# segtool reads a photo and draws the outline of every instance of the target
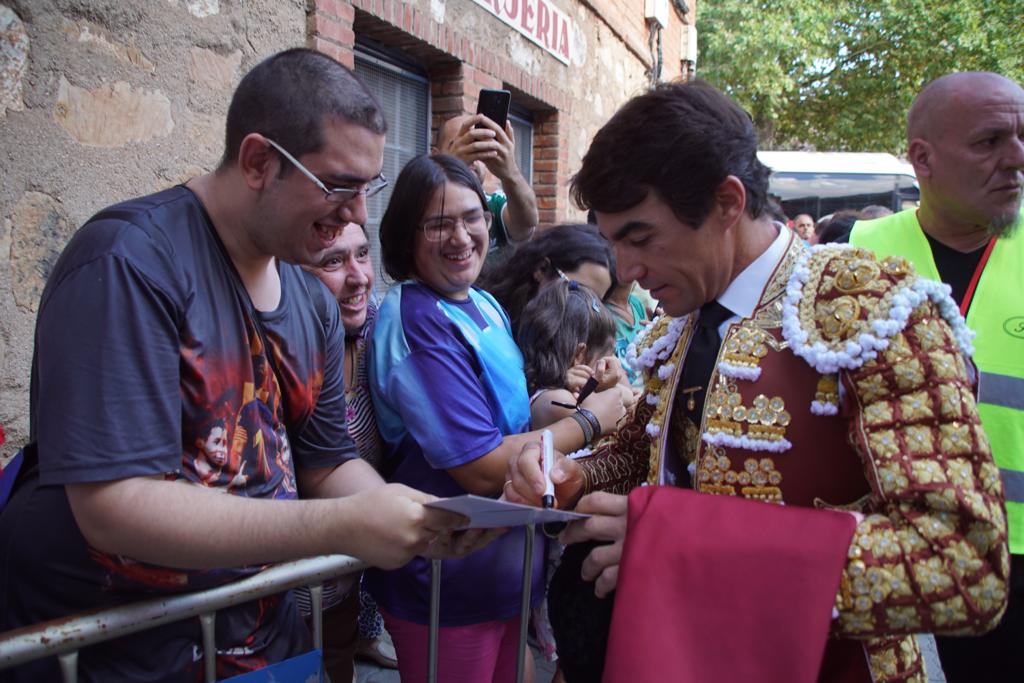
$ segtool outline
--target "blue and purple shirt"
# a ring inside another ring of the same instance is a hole
[[[445,470],[477,460],[501,444],[503,437],[529,430],[529,404],[521,354],[512,337],[506,313],[489,293],[472,288],[466,301],[449,300],[419,282],[407,281],[391,289],[380,306],[371,352],[370,381],[378,423],[386,451],[384,470],[389,473],[388,479],[444,498],[467,493]],[[443,562],[440,621],[445,627],[514,618],[519,611],[524,539],[522,530],[513,530],[485,548],[461,560]],[[431,561],[417,557],[403,568],[390,572],[372,571],[367,582],[376,599],[393,615],[412,622],[428,623]],[[538,533],[533,571],[533,599],[539,602],[543,591],[543,536]]]

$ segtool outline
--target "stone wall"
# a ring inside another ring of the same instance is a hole
[[[260,59],[280,49],[306,44],[306,2],[300,0],[6,0],[0,6],[0,237],[0,421],[7,433],[7,443],[0,447],[0,456],[9,456],[28,436],[28,391],[35,313],[45,280],[59,252],[76,228],[97,210],[116,201],[158,190],[213,168],[222,152],[223,121],[230,94],[241,74]]]
[[[654,58],[642,0],[545,0],[571,18],[576,52],[565,65],[470,0],[0,0],[0,242],[0,423],[7,432],[7,443],[0,447],[0,462],[28,439],[28,393],[34,320],[40,294],[56,257],[75,229],[97,210],[116,201],[156,191],[214,168],[222,152],[223,120],[230,95],[240,75],[260,59],[280,49],[302,45],[319,49],[352,66],[354,45],[361,36],[398,49],[420,64],[431,80],[433,125],[454,114],[474,111],[480,87],[507,87],[534,116],[534,182],[543,223],[581,218],[568,201],[566,187],[594,132],[627,98],[649,86]],[[684,24],[672,9],[662,37],[662,80],[679,77]],[[695,3],[690,0],[687,22],[695,19]]]

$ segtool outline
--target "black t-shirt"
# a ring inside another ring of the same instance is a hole
[[[941,280],[952,288],[952,295],[957,305],[961,305],[972,278],[984,254],[987,245],[970,252],[960,252],[941,243],[925,232],[932,252],[933,259]]]
[[[77,232],[55,265],[42,298],[37,321],[31,391],[31,438],[38,445],[39,468],[14,495],[0,519],[0,612],[4,630],[78,612],[219,585],[259,571],[261,567],[194,571],[152,566],[89,548],[71,515],[63,485],[153,475],[251,498],[297,498],[295,469],[333,466],[358,455],[346,429],[342,363],[344,332],[335,302],[319,280],[290,264],[279,264],[282,293],[276,311],[255,312],[199,200],[186,188],[178,187],[102,210]],[[201,675],[201,640],[196,619],[81,651],[80,680],[197,680]],[[265,665],[306,648],[308,637],[287,594],[217,613],[218,674],[224,676]],[[26,680],[57,676],[53,659],[17,673]],[[210,520],[205,533],[228,535],[245,520]]]

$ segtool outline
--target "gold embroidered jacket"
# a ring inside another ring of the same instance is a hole
[[[643,481],[664,483],[664,452],[670,448],[681,449],[697,491],[803,506],[855,510],[865,515],[854,535],[837,597],[833,636],[864,639],[876,681],[926,680],[923,661],[912,633],[971,634],[992,629],[1005,608],[1009,563],[1001,482],[975,408],[970,366],[962,352],[970,338],[945,290],[916,276],[908,262],[898,257],[879,262],[868,251],[850,247],[819,248],[811,252],[795,239],[762,293],[754,315],[730,324],[725,333],[699,426],[673,411],[693,321],[660,318],[638,345],[641,361],[648,360],[646,393],[632,422],[620,432],[616,441],[583,460],[585,488],[626,492]]]

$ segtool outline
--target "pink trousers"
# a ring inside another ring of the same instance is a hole
[[[517,617],[506,621],[493,621],[457,627],[443,627],[439,629],[437,682],[442,683],[515,683],[520,619]],[[429,651],[429,626],[397,618],[382,608],[381,612],[396,649],[399,670],[402,682],[423,683],[427,682]],[[533,683],[534,677],[532,653],[527,649],[526,683]]]

